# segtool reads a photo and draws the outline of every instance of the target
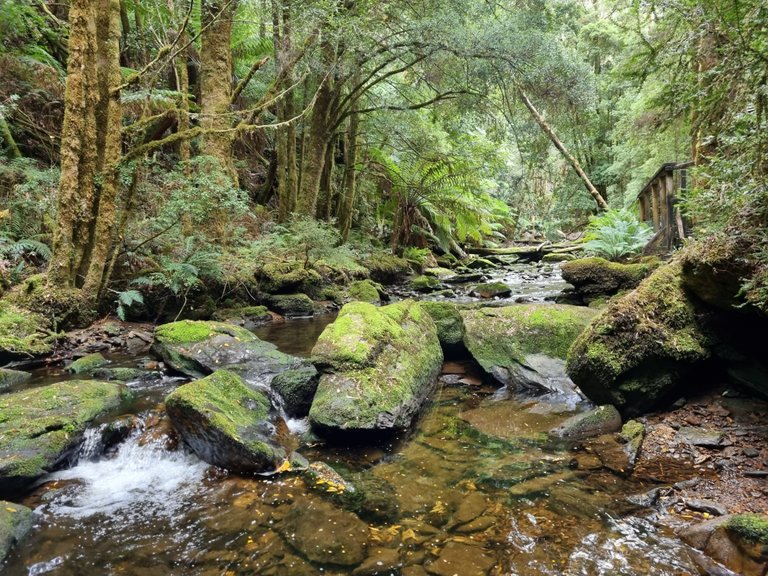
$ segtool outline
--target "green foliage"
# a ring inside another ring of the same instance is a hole
[[[610,210],[590,219],[584,246],[588,253],[614,261],[629,255],[640,252],[650,239],[653,234],[652,228],[646,224],[638,220],[634,214],[626,209],[620,210]]]
[[[137,303],[142,304],[144,303],[143,295],[137,290],[128,289],[120,292],[117,294],[116,305],[116,312],[119,318],[124,321],[126,320],[127,311],[132,305]]]

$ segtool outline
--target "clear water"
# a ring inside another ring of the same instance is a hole
[[[76,466],[52,475],[23,502],[39,511],[35,532],[6,559],[3,575],[263,575],[356,574],[354,565],[327,561],[326,550],[354,548],[369,569],[365,574],[441,575],[639,575],[670,576],[699,574],[684,545],[647,520],[627,504],[625,496],[648,489],[605,471],[571,470],[571,447],[546,441],[543,432],[565,417],[481,385],[442,384],[410,435],[378,446],[307,446],[300,451],[311,460],[323,460],[344,473],[377,497],[358,517],[347,510],[356,506],[319,492],[298,475],[264,478],[244,478],[223,474],[183,451],[167,451],[163,442],[138,430],[106,456],[85,451]],[[294,353],[307,353],[318,331],[310,320],[271,328],[272,341],[289,342]],[[145,400],[136,407],[139,411],[176,383],[167,382],[138,391]],[[287,427],[300,434],[307,423],[296,420]]]

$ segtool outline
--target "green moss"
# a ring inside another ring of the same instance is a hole
[[[620,298],[613,300],[575,342],[568,355],[567,370],[572,379],[596,403],[613,403],[624,412],[638,413],[652,406],[671,392],[685,367],[709,357],[710,338],[700,320],[700,313],[687,297],[682,285],[679,263],[673,262],[659,269],[641,283],[637,289]]]
[[[577,291],[586,301],[590,301],[601,296],[611,296],[623,290],[634,289],[645,278],[660,265],[658,259],[644,262],[628,264],[613,262],[597,257],[590,257],[567,262],[562,265],[562,274],[564,279],[575,287]]]
[[[442,287],[439,279],[433,276],[421,275],[411,280],[408,285],[408,289],[418,292],[430,292]]]
[[[378,282],[387,283],[395,282],[406,277],[412,272],[411,266],[407,260],[394,255],[381,252],[371,255],[364,263],[370,272],[371,279]]]
[[[436,325],[438,337],[442,346],[446,346],[457,345],[463,341],[465,333],[464,323],[460,311],[460,306],[454,303],[432,302],[421,302],[421,306],[430,316]]]
[[[254,335],[246,329],[221,322],[183,320],[158,326],[155,331],[155,338],[163,343],[172,344],[180,344],[200,342],[208,339],[219,333],[229,335],[242,341],[247,341],[255,339]]]
[[[66,330],[86,326],[92,323],[96,317],[96,312],[90,299],[78,289],[67,289],[54,286],[48,283],[46,275],[40,274],[28,278],[9,292],[6,296],[6,300],[11,304],[20,308],[33,312],[46,319],[46,324],[51,326],[55,330]]]
[[[302,291],[306,291],[321,283],[322,279],[319,273],[311,268],[305,268],[303,262],[295,261],[267,262],[257,273],[260,289],[270,294]]]
[[[48,330],[48,324],[42,316],[33,312],[23,309],[6,302],[0,301],[0,354],[4,353],[15,355],[31,356],[46,354],[52,351],[53,338]]]
[[[288,317],[301,317],[312,316],[314,313],[314,302],[305,294],[292,294],[288,295],[278,295],[270,296],[268,301],[270,305],[275,311]]]
[[[740,514],[732,517],[728,520],[725,526],[728,532],[748,542],[768,547],[768,516],[755,514]]]
[[[96,369],[109,363],[109,362],[101,353],[92,353],[76,360],[68,367],[69,371],[75,374],[89,373]]]
[[[479,284],[472,289],[472,293],[483,298],[505,297],[510,295],[512,291],[509,286],[501,282],[494,282],[490,283]]]
[[[380,299],[379,286],[370,280],[355,281],[348,287],[348,294],[351,299],[358,301],[373,303],[379,303]]]
[[[212,425],[232,438],[239,438],[243,430],[267,418],[270,406],[268,398],[262,393],[249,389],[239,375],[227,370],[219,370],[205,378],[182,385],[166,397],[166,405],[171,409],[181,407],[186,411],[192,411],[203,415]]]
[[[24,383],[31,378],[31,374],[25,372],[2,368],[0,368],[0,392],[17,385]]]

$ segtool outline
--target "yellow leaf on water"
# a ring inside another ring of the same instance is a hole
[[[276,473],[280,473],[288,471],[290,471],[292,468],[291,464],[289,460],[285,460],[276,470]]]

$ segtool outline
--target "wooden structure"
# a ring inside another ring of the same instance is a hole
[[[683,218],[677,205],[677,192],[686,189],[688,184],[688,169],[693,165],[692,161],[684,163],[665,163],[653,176],[638,195],[640,219],[653,227],[655,234],[646,247],[645,253],[668,252],[689,235],[689,228]]]

